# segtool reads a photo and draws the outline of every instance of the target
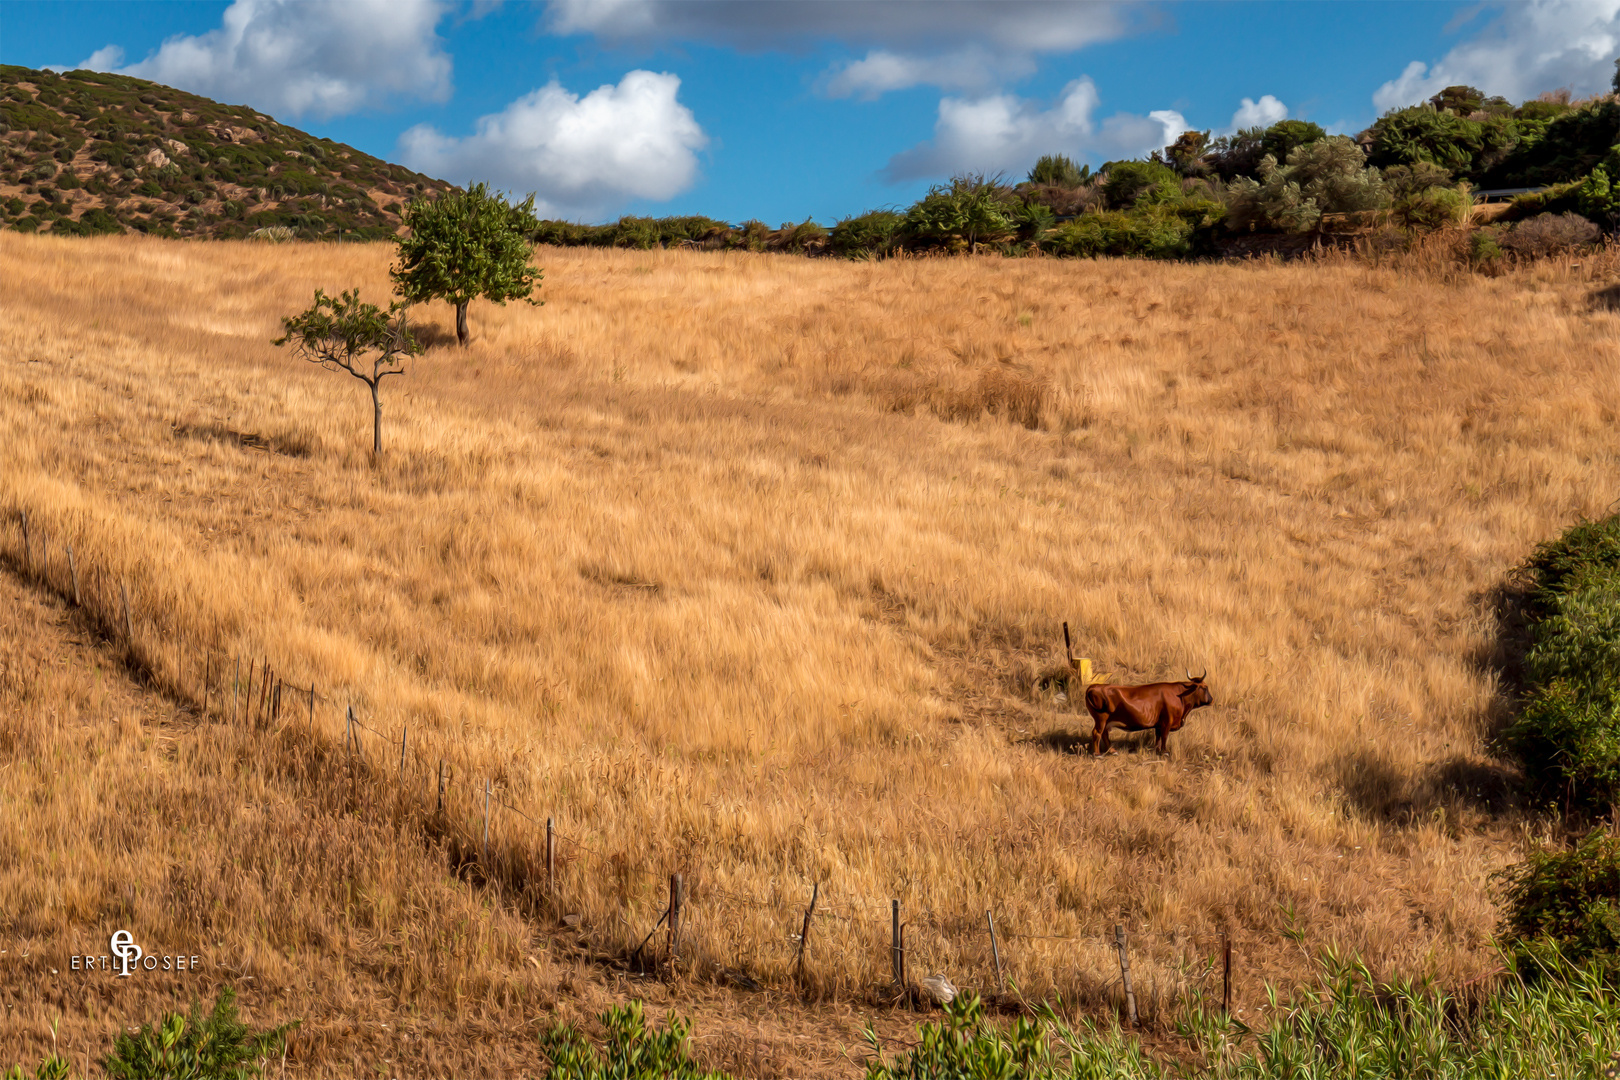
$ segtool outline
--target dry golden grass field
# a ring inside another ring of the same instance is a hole
[[[0,233],[0,592],[0,1065],[58,1048],[82,1065],[103,1053],[112,1029],[231,983],[255,1023],[303,1017],[286,1070],[309,1075],[512,1075],[538,1072],[537,1029],[635,995],[695,1016],[704,1060],[759,1076],[855,1075],[860,1019],[899,1032],[913,1019],[880,1003],[889,972],[889,899],[902,900],[911,972],[993,989],[985,910],[994,911],[1008,974],[1023,992],[1103,1017],[1119,998],[1112,926],[1124,923],[1150,1030],[1182,993],[1220,993],[1207,967],[1230,932],[1244,1017],[1261,1016],[1264,980],[1298,983],[1324,945],[1364,954],[1376,971],[1473,980],[1494,967],[1491,876],[1547,824],[1515,803],[1513,774],[1485,748],[1508,707],[1494,595],[1532,546],[1616,499],[1617,316],[1594,305],[1594,262],[1462,280],[1352,262],[1200,265],[981,258],[860,263],[737,254],[539,249],[544,307],[473,305],[471,348],[456,348],[448,306],[419,311],[436,345],[384,388],[384,457],[373,462],[366,390],[268,343],[318,286],[385,301],[390,247],[54,239]],[[1090,723],[1061,690],[1063,620],[1100,670],[1125,683],[1207,669],[1216,701],[1172,737],[1168,761],[1135,735],[1102,760],[1076,751]],[[201,953],[201,973],[124,979],[65,969],[122,927],[150,952]],[[688,883],[683,955],[676,973],[636,977],[623,962],[658,920],[674,870]],[[235,658],[318,693],[313,724],[290,690],[276,725],[232,719]],[[792,967],[813,884],[821,894],[802,987]],[[545,817],[563,834],[553,896],[541,870]],[[347,704],[363,725],[353,765],[343,753]],[[64,545],[73,545],[84,607],[73,608]],[[120,583],[127,581],[134,643],[126,666]],[[480,853],[485,780],[494,802],[487,861]],[[440,759],[452,775],[445,814],[434,809]]]

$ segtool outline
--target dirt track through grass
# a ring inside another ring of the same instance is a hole
[[[542,250],[544,308],[475,306],[473,348],[435,347],[384,396],[385,460],[372,464],[364,390],[267,345],[316,286],[385,296],[388,248],[56,240],[0,235],[0,267],[17,286],[0,337],[0,504],[131,584],[141,636],[260,656],[390,733],[407,723],[424,764],[446,756],[464,781],[452,810],[470,823],[481,779],[593,850],[566,865],[567,905],[601,951],[627,950],[658,917],[668,872],[682,869],[690,888],[689,955],[700,978],[730,971],[785,985],[802,903],[819,880],[824,913],[812,965],[818,991],[849,1001],[885,977],[887,898],[905,900],[914,973],[941,970],[966,987],[992,981],[983,911],[995,909],[1011,976],[1026,990],[1099,1006],[1113,995],[1112,923],[1132,928],[1139,995],[1152,1002],[1191,986],[1223,929],[1236,935],[1251,1007],[1261,978],[1303,976],[1306,946],[1332,941],[1389,970],[1468,978],[1490,967],[1488,873],[1515,853],[1526,824],[1483,743],[1501,709],[1489,595],[1533,544],[1615,499],[1613,322],[1561,268],[1449,286],[1361,265],[1202,266],[977,259],[860,264],[737,255]],[[1099,669],[1131,682],[1208,668],[1217,703],[1175,736],[1168,763],[1137,744],[1102,762],[1062,752],[1087,725],[1053,691],[1065,618]],[[94,924],[128,871],[87,857],[74,873],[75,903],[23,870],[0,871],[1,933],[41,941]],[[302,961],[292,930],[239,925],[265,980],[288,979]],[[206,914],[156,877],[154,928],[181,934]],[[358,901],[404,931],[413,918],[385,893]],[[37,851],[26,813],[6,821],[15,851]],[[157,650],[155,668],[195,680],[178,651]],[[410,993],[441,1009],[450,990],[427,978]],[[448,310],[428,311],[436,340],[454,340]],[[340,710],[319,720],[341,739]]]

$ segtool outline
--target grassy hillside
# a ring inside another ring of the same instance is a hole
[[[444,189],[449,185],[326,139],[316,138],[245,106],[231,106],[137,78],[84,71],[57,73],[0,65],[0,223],[15,230],[72,233],[148,232],[159,235],[220,238],[239,237],[265,227],[285,227],[306,238],[380,238],[397,229],[402,203],[414,195]]]
[[[1506,710],[1490,596],[1535,544],[1613,503],[1620,390],[1608,352],[1620,315],[1592,305],[1591,285],[1553,264],[1461,282],[1357,263],[1212,265],[984,259],[853,262],[714,253],[542,249],[546,307],[479,308],[471,348],[434,347],[384,393],[386,457],[373,463],[364,390],[267,344],[316,286],[385,295],[390,246],[177,245],[135,236],[69,241],[0,233],[0,268],[15,285],[0,349],[0,559],[23,569],[19,511],[59,550],[128,587],[140,658],[153,684],[191,697],[211,671],[213,696],[151,750],[185,775],[160,780],[101,711],[69,716],[51,688],[17,698],[36,744],[67,762],[89,745],[95,768],[55,768],[37,752],[0,776],[0,958],[15,974],[8,1031],[44,1048],[53,1014],[81,1036],[128,1015],[95,985],[47,982],[60,956],[127,923],[143,940],[211,940],[257,1023],[321,1016],[326,1034],[300,1051],[329,1071],[347,1061],[341,1031],[409,1014],[450,1041],[512,1047],[589,972],[616,971],[658,920],[673,870],[688,883],[683,977],[670,985],[622,977],[614,988],[789,1023],[802,907],[820,883],[806,989],[851,1027],[887,983],[889,899],[901,898],[913,977],[938,970],[968,989],[994,988],[984,911],[994,910],[1007,974],[1024,990],[1102,1016],[1118,1000],[1112,926],[1127,926],[1143,1014],[1159,1025],[1175,995],[1219,993],[1208,966],[1224,931],[1234,938],[1241,1017],[1265,1016],[1262,980],[1306,981],[1317,946],[1362,954],[1377,975],[1430,973],[1455,986],[1490,973],[1498,914],[1488,879],[1543,825],[1515,802],[1516,776],[1486,749]],[[1087,727],[1061,683],[1061,621],[1102,671],[1132,682],[1208,667],[1216,705],[1194,714],[1163,760],[1135,738],[1105,760],[1072,753]],[[319,688],[315,719],[247,738],[222,704],[221,663],[263,656],[292,684]],[[370,780],[353,803],[334,774],[352,702]],[[477,851],[486,779],[493,793],[492,873],[449,877]],[[554,897],[535,868],[548,815],[566,837]],[[167,797],[189,830],[177,840],[138,811]],[[439,760],[453,771],[444,824],[427,829]],[[804,1074],[780,1042],[749,1073]],[[101,586],[86,601],[105,634],[123,620]],[[451,310],[422,311],[433,341],[453,341]],[[16,670],[30,671],[28,627],[16,627]],[[409,754],[397,784],[398,732],[410,725]],[[814,1071],[855,1071],[829,1051]]]

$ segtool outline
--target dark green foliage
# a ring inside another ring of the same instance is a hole
[[[1605,97],[1589,105],[1568,110],[1549,120],[1539,123],[1521,123],[1522,137],[1512,152],[1477,178],[1482,187],[1500,187],[1554,184],[1584,177],[1609,158],[1620,138],[1620,103]]]
[[[1194,225],[1170,209],[1160,207],[1138,212],[1110,211],[1083,214],[1071,221],[1059,224],[1045,246],[1055,255],[1079,257],[1120,256],[1142,256],[1156,258],[1173,258],[1190,253]]]
[[[1584,520],[1572,526],[1558,538],[1539,545],[1526,562],[1524,568],[1532,588],[1530,598],[1534,614],[1543,618],[1555,610],[1561,597],[1612,581],[1620,572],[1620,515],[1594,520]]]
[[[988,178],[982,175],[961,175],[953,178],[948,186],[936,185],[906,213],[906,232],[909,237],[955,251],[974,251],[982,244],[997,244],[1009,241],[1017,235],[1018,223],[1014,204],[1017,198],[995,178]]]
[[[690,1058],[688,1046],[689,1023],[670,1015],[661,1031],[647,1025],[641,1001],[631,1001],[627,1006],[612,1006],[599,1018],[606,1031],[605,1045],[599,1051],[586,1036],[571,1025],[556,1025],[540,1035],[541,1048],[551,1062],[547,1080],[728,1080],[725,1074],[704,1070]]]
[[[54,1054],[42,1060],[32,1074],[25,1072],[21,1065],[13,1065],[11,1069],[3,1075],[5,1080],[70,1080],[74,1075],[70,1062]]]
[[[283,1052],[286,1034],[297,1022],[258,1032],[240,1022],[231,988],[221,991],[211,1012],[205,1014],[200,1004],[194,1003],[189,1015],[174,1012],[158,1022],[143,1025],[138,1032],[120,1034],[103,1066],[109,1076],[123,1080],[241,1080],[260,1075],[264,1060]]]
[[[1379,119],[1370,130],[1372,141],[1368,160],[1375,166],[1411,165],[1421,162],[1437,165],[1457,173],[1466,173],[1472,170],[1474,157],[1485,145],[1484,128],[1480,123],[1426,106],[1417,106],[1390,113]]]
[[[1182,176],[1202,176],[1209,174],[1210,168],[1204,157],[1211,147],[1210,131],[1189,131],[1180,134],[1174,143],[1164,149],[1164,157]]]
[[[1261,142],[1261,150],[1281,162],[1286,162],[1295,149],[1326,138],[1326,132],[1322,127],[1312,122],[1291,119],[1280,121],[1267,128]]]
[[[1583,808],[1604,809],[1620,801],[1620,515],[1578,524],[1557,540],[1539,547],[1525,566],[1533,587],[1530,598],[1532,646],[1525,659],[1530,689],[1520,717],[1503,735],[1504,742],[1521,759],[1532,793],[1540,799]]]
[[[1079,186],[1089,180],[1091,174],[1089,166],[1078,165],[1065,155],[1042,155],[1028,174],[1028,181],[1035,184],[1048,184],[1071,188]]]
[[[69,218],[63,218],[54,225],[51,231],[53,235],[77,235],[84,236],[114,234],[123,234],[125,230],[118,220],[101,207],[94,207],[83,214],[79,220],[75,221]]]
[[[1526,102],[1515,111],[1517,118],[1530,121],[1547,121],[1571,111],[1571,106],[1563,102],[1534,100]]]
[[[1449,110],[1458,116],[1467,116],[1481,109],[1486,99],[1484,92],[1473,87],[1462,85],[1448,87],[1432,97],[1428,102],[1437,110]]]
[[[859,216],[842,219],[834,225],[829,234],[829,246],[834,253],[849,258],[868,258],[885,256],[895,251],[900,232],[906,220],[905,215],[891,210],[874,210]]]
[[[1108,167],[1103,183],[1103,193],[1109,208],[1118,210],[1132,207],[1145,196],[1158,201],[1174,201],[1164,198],[1168,191],[1180,192],[1180,178],[1172,169],[1160,162],[1148,161],[1126,161],[1112,163]]]
[[[1555,952],[1570,962],[1594,964],[1612,971],[1620,968],[1620,840],[1596,828],[1570,850],[1536,849],[1527,860],[1502,873],[1505,891],[1501,933],[1520,961],[1521,969],[1535,970],[1536,962]]]
[[[1382,177],[1386,188],[1393,199],[1399,200],[1437,186],[1452,186],[1452,176],[1449,170],[1428,162],[1417,162],[1410,165],[1393,165],[1382,170]]]
[[[537,303],[532,297],[542,272],[528,262],[531,252],[529,237],[540,228],[533,214],[534,195],[515,207],[480,182],[464,192],[448,192],[434,199],[413,199],[401,216],[410,233],[397,239],[399,262],[390,272],[399,293],[409,303],[443,299],[456,307],[458,340],[467,345],[466,311],[471,300],[482,297],[503,305],[511,298]]]
[[[1406,196],[1393,204],[1395,219],[1408,229],[1433,230],[1461,224],[1470,203],[1460,190],[1447,187],[1430,187]]]

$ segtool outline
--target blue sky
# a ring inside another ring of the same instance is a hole
[[[553,0],[549,4],[394,0],[179,2],[8,2],[0,3],[0,62],[123,71],[270,113],[279,120],[459,183],[481,178],[518,194],[536,191],[542,212],[578,220],[608,220],[622,213],[702,213],[729,220],[822,221],[910,200],[957,171],[1024,173],[1040,153],[1061,152],[1092,163],[1142,155],[1188,127],[1223,133],[1234,126],[1300,116],[1335,130],[1357,132],[1384,111],[1461,81],[1517,101],[1561,86],[1583,95],[1607,90],[1620,49],[1620,0],[1495,2],[1135,2],[1043,0]]]

